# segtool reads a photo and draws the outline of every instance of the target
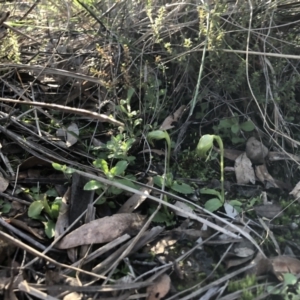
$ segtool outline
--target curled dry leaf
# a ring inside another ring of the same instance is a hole
[[[154,283],[154,284],[148,287],[147,289],[148,297],[145,299],[150,300],[159,300],[166,296],[170,289],[171,281],[169,276],[165,274],[164,274],[158,278]]]
[[[173,128],[172,124],[173,122],[177,122],[180,118],[186,106],[182,105],[171,115],[166,118],[162,124],[159,129],[162,130],[167,130]]]
[[[246,184],[250,182],[253,184],[255,184],[255,175],[254,170],[252,166],[252,164],[250,160],[247,156],[246,153],[242,153],[235,161],[235,167],[234,165],[236,177],[238,185],[239,184]]]
[[[57,248],[62,249],[66,249],[83,245],[98,243],[105,243],[110,242],[115,239],[126,233],[133,235],[137,233],[143,226],[145,221],[145,217],[138,214],[122,213],[124,214],[116,214],[110,217],[106,217],[99,219],[93,221],[80,227],[72,232],[66,235],[61,241],[57,243]]]
[[[281,255],[271,259],[271,270],[278,279],[282,281],[283,279],[282,273],[290,273],[294,275],[296,275],[300,274],[300,261],[297,259],[293,257]]]
[[[257,165],[262,164],[265,162],[265,159],[268,154],[268,148],[259,141],[254,137],[250,137],[247,142],[246,145],[246,153],[248,157],[251,161],[252,163]]]
[[[72,123],[67,129],[67,136],[66,143],[67,147],[70,147],[76,143],[77,143],[79,134],[79,129],[76,123]]]
[[[138,194],[134,194],[125,202],[119,210],[118,213],[129,213],[133,212],[136,208],[142,204],[147,197]],[[139,189],[140,192],[145,193],[148,195],[151,193],[152,189],[150,188],[143,187]],[[148,179],[147,185],[151,187],[153,186],[153,179],[154,178],[150,177]]]

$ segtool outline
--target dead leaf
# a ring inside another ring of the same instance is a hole
[[[271,261],[270,259],[263,257],[263,255],[259,252],[258,252],[255,258],[251,261],[250,265],[254,266],[250,269],[246,271],[246,274],[249,275],[255,275],[257,276],[267,274],[271,269],[272,268]]]
[[[45,240],[45,238],[39,234],[39,233],[37,228],[33,228],[27,225],[27,223],[21,220],[16,219],[12,218],[8,220],[8,223],[13,225],[30,233],[36,237],[37,238],[41,240]]]
[[[106,243],[111,241],[117,238],[126,233],[133,235],[137,233],[142,227],[145,221],[145,217],[138,214],[128,213],[121,214],[116,214],[110,217],[106,217],[99,219],[93,221],[80,227],[72,232],[66,235],[61,241],[57,243],[57,248],[61,249],[65,249],[72,248],[77,246],[98,243]]]
[[[134,194],[121,206],[118,212],[119,213],[130,213],[132,212],[144,202],[146,198],[148,197],[137,194]],[[151,193],[152,189],[150,188],[143,187],[139,189],[140,192],[145,193],[148,195]],[[148,179],[147,185],[152,187],[153,185],[153,179],[154,178],[150,177]]]
[[[224,204],[224,208],[227,216],[233,219],[240,214],[238,212],[231,204],[225,202]]]
[[[212,235],[211,230],[202,230],[196,229],[190,228],[192,229],[185,229],[178,228],[174,229],[170,232],[173,234],[179,239],[183,237],[190,241],[194,241],[200,238],[200,237],[204,239],[205,239],[211,236]]]
[[[69,206],[68,204],[71,191],[70,186],[62,198],[62,200],[58,217],[56,222],[55,229],[55,239],[59,237],[62,233],[64,233],[69,224],[69,219],[68,212]]]
[[[232,161],[235,161],[240,155],[244,153],[243,151],[232,149],[224,149],[224,157]],[[214,150],[219,153],[220,153],[220,149],[214,146]]]
[[[267,169],[265,164],[263,164],[255,166],[255,173],[257,178],[264,184],[267,182],[268,182],[274,187],[278,187],[274,179],[269,173]]]
[[[7,188],[9,184],[9,180],[8,182],[3,176],[2,178],[2,174],[0,174],[0,192],[4,192]]]
[[[172,126],[173,121],[174,122],[177,122],[180,118],[186,106],[184,105],[182,105],[171,115],[166,118],[162,124],[159,129],[162,130],[166,130],[171,129],[175,126]]]
[[[15,251],[16,247],[16,246],[11,243],[6,241],[2,239],[0,239],[0,264],[4,261]]]
[[[232,249],[230,250],[231,254],[232,252],[235,256],[243,258],[247,257],[251,257],[253,256],[255,252],[255,248],[251,242],[247,240],[243,240],[242,242],[236,243],[234,244]]]
[[[299,202],[300,194],[300,181],[299,181],[294,188],[289,194],[293,196],[294,196],[295,199],[298,199]]]
[[[168,275],[164,274],[158,278],[154,283],[153,285],[148,287],[147,289],[148,297],[145,299],[150,300],[159,300],[166,296],[170,289],[171,283],[170,277]]]
[[[259,216],[264,217],[270,219],[274,218],[276,216],[280,216],[282,212],[282,208],[279,205],[275,204],[266,204],[268,205],[263,205],[255,206],[254,209]]]
[[[51,163],[40,158],[33,156],[30,157],[22,162],[19,168],[19,170],[23,170],[28,169],[39,166],[51,166]]]
[[[225,256],[224,261],[226,266],[226,270],[227,270],[232,267],[239,266],[245,263],[251,259],[251,255],[250,257],[238,258],[231,258],[227,259]]]
[[[282,274],[285,273],[290,273],[294,275],[298,275],[300,272],[300,261],[297,259],[293,257],[281,255],[271,259],[271,266],[272,266],[271,270],[277,278],[282,282],[283,278]]]
[[[189,213],[195,214],[192,208],[185,203],[180,201],[175,201],[177,202],[173,205],[176,207],[180,208]],[[174,213],[178,216],[186,218],[186,214],[184,214],[178,211],[174,211]]]
[[[290,153],[274,152],[270,151],[268,155],[268,159],[271,161],[286,160],[291,160],[299,162],[300,161],[300,157],[296,155]]]
[[[247,184],[250,182],[253,184],[255,184],[255,175],[254,170],[252,166],[252,164],[250,160],[247,156],[246,153],[242,153],[235,161],[235,167],[234,165],[235,170],[236,178],[238,184]]]
[[[262,143],[254,137],[250,137],[247,142],[246,145],[246,153],[248,157],[251,161],[252,163],[257,165],[262,164],[265,162],[265,159],[269,152],[267,147]]]
[[[67,136],[66,143],[67,147],[70,147],[76,143],[77,143],[79,134],[79,129],[76,123],[72,123],[72,124],[68,126],[67,131]]]

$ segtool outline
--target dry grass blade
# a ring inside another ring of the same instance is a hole
[[[46,255],[39,252],[33,248],[16,239],[9,235],[1,231],[0,232],[0,238],[4,240],[8,241],[20,248],[25,250],[37,257],[44,259],[60,267],[72,269],[72,270],[86,274],[94,277],[100,279],[105,279],[105,277],[100,275],[77,268],[60,263],[54,259],[53,259]]]
[[[9,63],[5,64],[0,64],[0,69],[5,70],[9,69],[10,68],[23,69],[40,72],[40,74],[43,74],[58,75],[70,78],[74,78],[80,80],[92,82],[100,85],[105,86],[105,82],[104,84],[102,80],[89,76],[81,74],[82,73],[76,73],[60,69],[50,68],[49,67],[37,66],[21,64],[14,64]]]
[[[19,104],[25,104],[35,106],[44,107],[55,110],[72,113],[89,117],[90,118],[98,120],[101,122],[107,122],[118,126],[122,126],[125,124],[105,115],[92,112],[82,109],[73,108],[61,105],[52,104],[39,102],[35,102],[19,100],[16,100],[4,98],[0,98],[0,101]]]

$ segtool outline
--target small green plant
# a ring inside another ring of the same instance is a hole
[[[131,99],[134,94],[135,90],[133,89],[135,88],[129,87],[127,91],[127,98],[125,99],[120,100],[120,104],[117,107],[125,116],[127,126],[129,126],[128,130],[127,131],[132,134],[135,128],[142,123],[142,119],[140,118],[135,118],[138,114],[139,116],[139,111],[135,110],[132,110],[131,105]]]
[[[228,291],[231,292],[242,291],[241,298],[239,299],[244,300],[250,300],[254,299],[263,293],[263,289],[262,287],[252,288],[257,285],[257,280],[255,275],[250,275],[252,276],[247,276],[244,278],[240,280],[234,281],[230,281],[228,285]]]
[[[0,214],[5,214],[9,212],[11,208],[11,204],[6,202],[2,199],[0,199]]]
[[[125,175],[125,171],[128,165],[128,162],[123,160],[122,161],[118,161],[116,165],[114,167],[110,168],[109,167],[107,161],[103,159],[97,159],[97,160],[93,162],[94,166],[102,170],[106,177],[110,180],[116,182],[121,183],[130,187],[135,188],[135,186],[132,182],[132,180],[135,180],[135,177],[130,175]],[[84,186],[84,190],[97,190],[98,192],[102,192],[105,188],[104,184],[100,182],[95,180],[91,180]],[[113,195],[117,195],[123,192],[122,191],[122,190],[115,187],[109,187],[107,191],[108,194]],[[116,176],[122,176],[122,178],[116,178]]]
[[[132,146],[136,139],[132,138],[128,138],[125,133],[123,134],[119,134],[115,136],[112,136],[110,141],[103,145],[98,147],[94,147],[94,153],[98,158],[107,159],[118,159],[125,160],[129,162],[133,162],[136,158],[134,156],[130,156],[129,157],[128,152]]]
[[[32,202],[28,209],[28,215],[30,218],[39,220],[43,223],[45,227],[45,231],[46,235],[50,238],[54,237],[55,223],[58,216],[62,199],[60,197],[56,197],[52,203],[49,203],[47,193],[43,194],[38,194],[38,189],[35,188],[30,190],[34,193],[32,195],[35,200],[36,201]],[[51,189],[49,195],[56,195]]]
[[[268,286],[268,292],[273,295],[279,295],[283,297],[282,299],[287,300],[295,300],[300,299],[300,285],[296,276],[290,273],[286,273],[284,274],[283,275],[283,284],[280,288],[273,286]]]
[[[221,120],[218,125],[213,127],[214,130],[217,134],[222,133],[222,136],[225,137],[229,138],[233,144],[244,142],[244,138],[240,138],[239,134],[241,130],[244,131],[249,132],[253,131],[255,127],[252,121],[247,121],[240,123],[239,122],[239,118],[238,116],[234,116],[234,117],[226,119]]]
[[[165,184],[165,187],[169,188],[174,191],[185,195],[194,193],[194,189],[189,185],[185,183],[174,180],[172,173],[169,173],[162,176],[159,175],[154,177],[154,182],[157,186],[162,187],[163,187],[163,184]]]
[[[201,137],[198,144],[196,149],[196,153],[199,157],[204,158],[206,158],[206,162],[208,160],[211,154],[212,149],[214,140],[218,143],[220,150],[221,159],[220,163],[221,179],[221,194],[217,191],[208,189],[201,191],[204,193],[206,190],[206,194],[210,194],[218,197],[208,200],[205,204],[205,208],[211,212],[215,211],[224,205],[225,201],[224,184],[224,149],[222,140],[219,136],[206,134]],[[206,153],[209,151],[209,154]]]

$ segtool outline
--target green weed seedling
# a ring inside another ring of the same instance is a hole
[[[125,99],[120,100],[120,104],[117,107],[125,116],[127,127],[128,125],[127,131],[132,134],[133,134],[136,127],[142,123],[142,119],[141,118],[137,118],[135,119],[136,116],[139,115],[139,111],[133,111],[131,107],[131,99],[135,92],[134,88],[130,87],[129,87],[127,91],[127,98]]]
[[[9,212],[11,208],[11,204],[6,202],[2,199],[0,199],[0,214],[5,214]]]
[[[254,130],[255,127],[252,121],[247,121],[240,123],[239,122],[239,118],[238,116],[234,116],[234,117],[226,119],[221,120],[218,125],[213,127],[214,131],[218,133],[221,132],[223,137],[226,137],[230,139],[233,144],[244,142],[244,138],[241,138],[239,135],[240,131],[250,132]]]
[[[129,157],[128,152],[132,146],[132,145],[135,141],[135,139],[133,138],[126,138],[126,134],[118,134],[118,135],[114,137],[114,136],[111,137],[111,141],[108,141],[106,145],[106,149],[110,152],[107,156],[108,159],[118,159],[125,160],[129,162],[133,162],[136,158],[134,156],[130,156]]]
[[[284,274],[283,275],[283,284],[284,285],[279,288],[274,286],[268,286],[267,291],[272,295],[279,295],[285,300],[296,300],[300,299],[300,285],[296,276],[290,273],[286,273]]]
[[[128,165],[128,162],[124,160],[117,162],[117,163],[114,167],[110,168],[109,167],[107,161],[103,159],[97,159],[93,164],[98,168],[102,170],[105,175],[109,180],[123,184],[133,188],[136,188],[134,184],[133,185],[132,180],[135,180],[134,176],[129,175],[125,175],[125,171]],[[84,186],[84,190],[96,190],[99,192],[103,191],[105,189],[105,185],[102,183],[95,180],[91,180]],[[122,189],[119,189],[115,187],[109,187],[107,191],[108,194],[113,195],[117,195],[121,193],[122,193]],[[116,178],[116,176],[122,176],[122,178]],[[101,203],[96,203],[98,204],[102,204],[104,200],[101,200]]]
[[[28,209],[28,216],[33,219],[37,219],[43,223],[45,227],[45,232],[48,238],[54,237],[55,227],[55,222],[59,214],[60,206],[62,201],[61,197],[56,197],[54,201],[51,203],[48,202],[48,197],[49,195],[53,196],[57,195],[52,191],[54,190],[49,190],[49,193],[42,194],[38,194],[34,189],[33,197],[36,201],[32,202]],[[42,214],[44,212],[46,216]]]

